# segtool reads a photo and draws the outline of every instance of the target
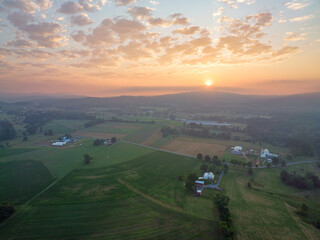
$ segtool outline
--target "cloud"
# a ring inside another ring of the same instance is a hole
[[[287,32],[287,36],[284,39],[284,41],[297,41],[304,40],[306,39],[305,34],[296,34],[291,32]]]
[[[136,2],[136,0],[115,0],[116,5],[119,6],[126,6]]]
[[[8,8],[13,8],[18,9],[24,12],[33,13],[37,10],[41,9],[40,8],[37,4],[32,1],[20,0],[5,0],[2,2],[3,6],[4,6]]]
[[[68,2],[64,2],[57,10],[57,12],[65,14],[75,14],[80,12],[84,10],[83,8],[84,7],[79,4],[79,3],[71,1],[66,1]]]
[[[304,1],[303,3],[298,0],[293,0],[293,1],[285,3],[284,2],[284,6],[285,6],[289,9],[294,10],[298,10],[306,7],[310,5],[311,3],[307,1]]]
[[[16,39],[18,40],[13,40],[5,43],[4,45],[7,46],[11,47],[24,48],[32,47],[34,46],[33,42],[23,39]]]
[[[154,10],[152,8],[144,7],[132,7],[128,9],[128,13],[133,17],[139,19],[143,19],[148,17],[152,14],[150,13]]]
[[[158,18],[150,17],[148,20],[148,24],[154,27],[160,26],[163,27],[169,27],[173,25],[189,25],[190,23],[190,19],[187,18],[182,16],[182,14],[178,13],[174,13],[176,14],[172,14],[166,19],[162,18]]]
[[[19,28],[30,22],[36,21],[33,15],[29,13],[21,12],[13,12],[8,15],[7,18],[11,24],[15,25],[14,26]]]
[[[221,16],[224,10],[224,9],[225,8],[221,7],[216,11],[218,12],[213,13],[213,17]]]
[[[290,19],[288,20],[291,22],[297,22],[306,21],[314,17],[312,16],[314,15],[305,15],[307,16],[298,17]]]
[[[42,10],[46,10],[52,7],[53,4],[54,3],[49,0],[36,0],[36,2],[37,2],[41,9]]]
[[[235,5],[236,2],[232,0],[219,0],[217,1],[222,2],[229,5],[231,8],[237,8],[236,3]]]
[[[36,41],[40,47],[41,46],[51,48],[53,48],[61,46],[61,43],[60,43],[63,38],[62,36],[58,34],[62,29],[62,27],[60,24],[48,22],[39,22],[41,23],[33,24],[27,24],[20,27],[20,31],[21,30],[27,33],[29,38]]]
[[[179,29],[175,29],[173,32],[173,34],[180,34],[187,35],[191,35],[199,31],[200,31],[201,28],[197,26],[190,26],[192,27],[187,27]]]
[[[81,13],[80,15],[74,16],[71,17],[71,23],[79,26],[83,26],[92,24],[93,22],[86,13]]]

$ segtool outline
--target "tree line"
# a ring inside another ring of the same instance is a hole
[[[281,180],[287,185],[292,186],[293,186],[297,188],[306,189],[311,189],[320,188],[320,182],[319,177],[314,174],[310,172],[308,172],[303,176],[295,174],[296,173],[291,174],[284,170],[280,173]]]

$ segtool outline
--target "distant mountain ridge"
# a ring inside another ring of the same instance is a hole
[[[167,107],[178,108],[187,111],[202,112],[226,110],[230,111],[241,112],[245,111],[268,112],[320,112],[320,92],[281,96],[246,95],[222,92],[205,91],[203,92],[192,92],[154,96],[125,96],[101,98],[95,97],[88,97],[61,99],[51,99],[31,100],[40,107],[53,107],[64,110],[86,110],[99,107],[100,108],[122,108],[145,107]]]

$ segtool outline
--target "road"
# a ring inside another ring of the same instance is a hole
[[[150,146],[133,142],[128,141],[124,140],[119,141],[122,142],[139,146],[144,147],[158,151],[166,152],[169,153],[182,156],[193,158],[197,158],[194,156],[188,155],[166,150]],[[299,164],[312,163],[319,162],[315,160],[311,161],[302,161],[287,163],[286,166],[290,166]],[[244,167],[242,166],[235,165],[231,163],[227,163],[227,165],[238,167]],[[269,167],[283,167],[280,165],[273,165]],[[260,166],[257,168],[267,168],[267,166]],[[248,168],[247,166],[244,168]]]
[[[210,189],[214,189],[218,188],[223,175],[224,174],[224,170],[223,169],[222,173],[221,173],[217,183],[216,184],[212,184],[204,185],[204,187],[202,188],[206,189],[204,188]]]

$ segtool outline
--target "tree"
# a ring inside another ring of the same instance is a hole
[[[200,168],[200,170],[204,171],[205,173],[208,169],[208,165],[206,164],[202,164]]]
[[[250,182],[249,181],[247,185],[249,189],[250,188],[252,187]]]
[[[302,216],[307,216],[308,214],[308,209],[307,205],[303,203],[297,211],[297,215],[298,214]]]
[[[211,160],[210,156],[208,155],[207,154],[204,158],[205,161],[208,162]]]
[[[11,204],[5,202],[0,205],[0,223],[4,220],[9,217],[16,211],[15,207]]]
[[[228,169],[228,165],[226,164],[224,164],[224,172],[227,173]]]
[[[278,165],[279,163],[279,158],[277,157],[272,157],[272,164],[274,165]]]
[[[282,167],[286,166],[286,161],[285,160],[281,160],[281,163],[280,163]]]
[[[11,140],[15,138],[16,136],[16,132],[12,124],[6,121],[0,121],[0,140]]]
[[[214,155],[212,159],[213,164],[217,164],[217,163],[219,159],[217,155]]]
[[[291,154],[287,154],[286,157],[287,160],[290,161],[293,159],[292,155]]]
[[[268,168],[272,166],[271,165],[270,163],[267,163],[267,166]]]
[[[90,163],[90,162],[93,158],[88,154],[85,154],[83,155],[84,159],[84,164],[86,164],[86,165]]]
[[[28,137],[26,136],[24,136],[23,139],[23,141],[28,141]]]
[[[203,160],[203,155],[200,153],[197,154],[197,159],[202,160]]]
[[[98,146],[100,145],[105,141],[103,139],[95,139],[93,143],[94,146]]]
[[[253,172],[253,170],[251,166],[248,170],[248,175],[251,176],[252,176]]]
[[[116,137],[112,137],[111,140],[112,143],[116,143],[117,139]]]

